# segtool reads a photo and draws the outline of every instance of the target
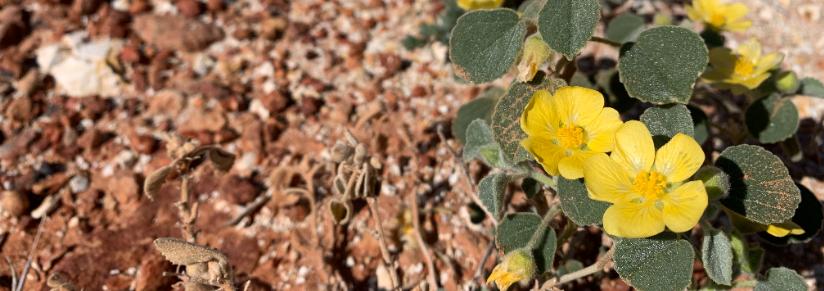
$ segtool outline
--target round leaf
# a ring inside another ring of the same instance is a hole
[[[484,119],[488,124],[492,110],[499,97],[506,92],[500,87],[494,87],[489,89],[476,98],[461,106],[457,113],[456,117],[452,124],[452,133],[461,143],[466,144],[466,130],[470,123],[476,119]]]
[[[753,290],[758,291],[775,291],[779,290],[784,291],[805,291],[809,289],[803,278],[794,271],[794,270],[783,267],[773,268],[768,270],[766,280],[761,281],[760,280]]]
[[[645,123],[653,137],[655,144],[659,147],[667,142],[667,141],[678,133],[683,133],[693,137],[694,133],[694,127],[690,113],[686,106],[681,104],[676,104],[671,106],[657,107],[649,107],[640,117],[641,121]]]
[[[497,220],[500,216],[500,214],[504,207],[504,201],[509,180],[509,177],[503,173],[489,174],[479,182],[479,197],[485,209],[493,215],[492,219]]]
[[[656,104],[681,103],[686,104],[691,96],[694,83],[704,70],[708,61],[708,50],[702,39],[695,33],[685,28],[673,26],[664,26],[645,30],[639,37],[637,42],[633,45],[620,57],[619,64],[620,79],[625,86],[629,95],[639,100]]]
[[[690,243],[681,239],[675,239],[672,234],[645,239],[622,239],[615,244],[614,262],[616,271],[626,282],[639,290],[683,290],[688,287],[691,281],[694,256],[694,252]]]
[[[801,200],[799,189],[795,185],[787,169],[780,159],[761,147],[750,145],[739,145],[727,148],[721,154],[715,164],[729,176],[731,186],[728,196],[720,201],[724,206],[740,214],[753,221],[763,224],[779,223],[789,220],[793,215]]]
[[[705,269],[709,277],[716,283],[724,285],[731,285],[733,270],[733,261],[734,257],[729,240],[725,233],[715,229],[706,229],[704,235],[702,245],[702,261]]]
[[[598,0],[548,0],[539,15],[538,24],[540,33],[543,38],[552,49],[563,54],[566,58],[570,60],[577,55],[591,37],[600,18],[600,6]]]
[[[801,86],[800,91],[801,95],[811,96],[816,97],[824,98],[824,85],[819,80],[812,78],[805,78],[801,80]]]
[[[626,13],[619,15],[610,21],[605,32],[606,38],[617,43],[623,43],[635,40],[644,28],[645,22],[643,18],[631,13]]]
[[[799,124],[799,114],[795,106],[789,99],[783,98],[779,94],[774,94],[767,97],[759,99],[749,106],[746,113],[746,124],[750,133],[762,143],[774,143],[782,141],[794,135],[798,128]]]
[[[496,243],[499,249],[506,253],[521,248],[526,247],[535,230],[541,225],[541,217],[533,213],[517,213],[507,215],[498,226],[496,236]],[[547,228],[543,238],[533,253],[536,265],[541,273],[551,270],[554,258],[556,247],[556,236],[555,231],[551,228]]]
[[[455,27],[452,32],[450,42],[450,58],[458,76],[475,83],[480,83],[492,81],[505,74],[515,62],[522,48],[526,32],[526,24],[520,21],[518,14],[510,9],[496,9],[492,10],[478,10],[467,13],[459,18]]]
[[[558,182],[558,194],[560,198],[560,205],[563,212],[577,225],[587,225],[602,224],[602,218],[605,211],[610,205],[609,203],[593,200],[588,197],[588,193],[584,183],[580,180],[568,180],[561,177]]]
[[[765,233],[759,233],[762,239],[773,244],[781,245],[789,243],[806,243],[818,234],[824,222],[824,213],[822,213],[822,206],[814,194],[807,188],[800,184],[796,184],[800,191],[801,195],[801,201],[791,221],[802,227],[805,232],[799,235],[788,235],[781,238],[775,237]]]

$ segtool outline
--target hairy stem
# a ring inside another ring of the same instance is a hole
[[[527,249],[532,250],[537,249],[538,245],[542,240],[551,221],[561,210],[558,205],[553,205],[546,213],[543,218],[540,226],[536,229],[527,245]]]
[[[577,271],[567,274],[561,276],[555,280],[550,280],[546,282],[542,285],[541,290],[552,290],[553,287],[574,281],[602,271],[609,261],[611,261],[614,253],[614,248],[611,248],[605,255],[600,258],[596,262],[589,266]]]
[[[595,42],[606,44],[614,47],[619,48],[621,47],[621,44],[617,42],[612,41],[601,37],[596,36],[592,36],[594,37],[591,37],[590,41]]]

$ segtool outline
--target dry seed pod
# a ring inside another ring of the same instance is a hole
[[[144,192],[149,199],[153,201],[155,194],[157,194],[169,175],[172,170],[172,166],[168,165],[155,171],[149,175],[146,179],[144,183]]]
[[[340,163],[350,158],[354,152],[355,149],[351,146],[344,143],[338,141],[332,149],[331,157],[334,163]]]
[[[333,198],[329,203],[329,208],[333,218],[336,224],[346,224],[349,222],[351,215],[351,211],[353,206],[349,200],[340,200]]]
[[[235,155],[223,150],[216,147],[212,147],[207,153],[208,158],[218,170],[223,171],[227,171],[231,169],[233,164],[235,160]]]
[[[366,147],[362,144],[358,144],[355,148],[355,152],[353,160],[356,165],[359,165],[365,162],[367,157]]]
[[[78,290],[76,286],[68,280],[64,274],[60,272],[53,272],[47,279],[47,285],[51,291],[74,291]]]
[[[154,242],[156,248],[166,259],[174,264],[187,266],[194,264],[205,263],[211,261],[217,261],[226,271],[228,266],[228,261],[225,255],[217,250],[211,248],[198,245],[176,238],[157,238]]]

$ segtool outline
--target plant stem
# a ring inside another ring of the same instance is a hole
[[[551,177],[537,171],[531,170],[526,174],[531,178],[534,179],[540,182],[546,186],[552,189],[557,191],[557,180],[553,177]]]
[[[526,247],[527,249],[532,250],[536,249],[541,241],[542,241],[547,228],[549,227],[549,223],[561,210],[557,204],[552,206],[546,213],[543,218],[540,226],[536,229]]]
[[[614,47],[619,48],[621,47],[621,44],[617,42],[612,41],[601,37],[596,36],[592,36],[594,37],[591,37],[590,41],[595,42],[606,44]]]
[[[567,274],[561,276],[556,280],[549,280],[543,284],[540,290],[552,290],[553,287],[573,281],[602,271],[607,264],[612,259],[614,252],[614,248],[611,248],[605,255],[600,258],[596,262],[589,266],[577,271]]]
[[[560,248],[577,230],[577,225],[572,221],[568,219],[568,221],[561,234],[558,240],[556,245]]]

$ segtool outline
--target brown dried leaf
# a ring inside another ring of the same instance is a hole
[[[223,171],[227,171],[231,169],[236,157],[234,154],[228,152],[216,147],[212,147],[207,153],[208,158],[218,170]]]
[[[169,261],[177,265],[189,265],[209,262],[210,261],[216,261],[223,266],[228,266],[228,261],[225,255],[215,249],[198,245],[176,238],[165,237],[167,238],[159,238],[154,241],[156,249]]]
[[[149,199],[153,201],[155,194],[157,194],[171,172],[172,168],[169,164],[155,171],[147,177],[144,183],[144,192]]]

